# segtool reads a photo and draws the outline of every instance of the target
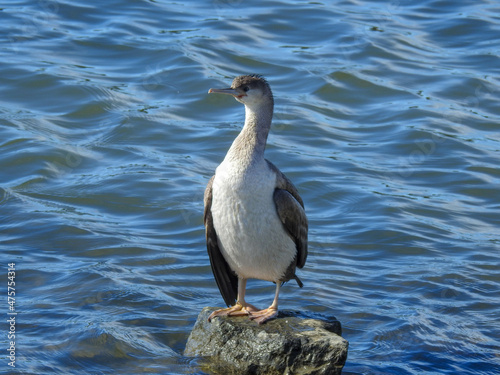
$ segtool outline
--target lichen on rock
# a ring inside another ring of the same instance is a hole
[[[326,317],[321,314],[290,311],[280,311],[277,318],[261,325],[244,317],[220,317],[208,322],[208,317],[215,308],[207,307],[202,310],[188,339],[184,354],[191,357],[196,356],[205,357],[204,366],[209,373],[218,374],[242,374],[269,375],[278,374],[323,375],[333,375],[340,374],[347,358],[348,342],[341,337],[341,323],[333,317]]]

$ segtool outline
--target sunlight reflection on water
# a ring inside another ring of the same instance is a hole
[[[351,347],[344,374],[493,374],[500,371],[498,356],[500,333],[497,326],[499,281],[499,149],[497,90],[498,44],[490,36],[500,28],[494,5],[484,2],[446,3],[429,0],[419,4],[340,1],[335,7],[318,3],[246,3],[236,0],[176,4],[160,2],[127,3],[117,0],[105,7],[85,3],[48,1],[12,3],[2,9],[6,32],[1,53],[0,106],[2,141],[0,204],[2,208],[0,260],[17,263],[19,286],[18,369],[24,373],[203,373],[197,362],[180,355],[200,309],[222,304],[206,255],[202,217],[204,187],[241,127],[244,109],[231,99],[206,96],[208,88],[228,86],[235,75],[260,72],[270,80],[276,99],[274,123],[266,155],[288,175],[302,194],[310,222],[310,255],[300,276],[306,286],[300,290],[290,283],[283,287],[282,306],[286,309],[306,309],[337,316]],[[255,303],[266,304],[272,299],[273,285],[251,280],[249,294]]]

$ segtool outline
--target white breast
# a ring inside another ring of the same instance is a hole
[[[226,160],[217,168],[213,185],[212,213],[215,230],[217,234],[221,252],[231,268],[242,278],[254,278],[277,282],[281,279],[296,254],[295,244],[286,232],[277,214],[273,198],[276,180],[276,175],[268,166],[264,159],[243,170],[238,166]]]

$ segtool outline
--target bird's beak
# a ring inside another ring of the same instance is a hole
[[[231,88],[220,89],[216,89],[212,88],[207,92],[210,93],[216,93],[227,94],[237,97],[241,95],[239,92]]]

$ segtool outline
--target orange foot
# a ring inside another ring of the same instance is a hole
[[[249,316],[253,312],[259,310],[251,304],[246,303],[242,304],[238,302],[233,306],[228,308],[220,309],[215,311],[209,316],[208,321],[210,322],[214,317],[229,316]]]
[[[257,311],[251,311],[249,315],[251,320],[255,320],[258,324],[262,324],[268,321],[277,317],[278,313],[278,312],[277,308],[271,307],[268,308],[263,310]]]

